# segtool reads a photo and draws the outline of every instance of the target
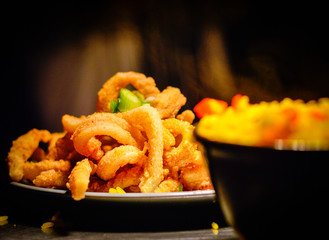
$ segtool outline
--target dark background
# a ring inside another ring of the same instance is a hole
[[[94,111],[97,93],[104,82],[118,71],[137,71],[153,77],[161,90],[168,85],[179,87],[188,99],[186,107],[191,109],[202,97],[215,97],[229,101],[234,94],[239,93],[247,94],[253,102],[291,97],[307,100],[328,96],[329,80],[328,38],[327,33],[328,15],[322,3],[310,2],[293,4],[286,1],[218,1],[119,1],[78,2],[6,3],[1,8],[2,63],[1,78],[2,87],[1,102],[1,160],[5,159],[11,145],[11,141],[32,128],[45,128],[51,131],[61,131],[61,116],[66,113],[74,115],[89,114]],[[1,181],[8,181],[6,163],[1,161]]]

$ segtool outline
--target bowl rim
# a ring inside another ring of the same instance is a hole
[[[253,146],[238,144],[227,143],[225,142],[214,141],[202,136],[197,133],[197,125],[194,130],[193,134],[197,141],[203,144],[203,145],[207,144],[210,146],[214,146],[223,148],[228,149],[228,148],[233,149],[238,149],[246,151],[256,151],[277,152],[325,152],[329,152],[329,149],[301,149],[285,148],[281,148],[283,149],[267,146]]]

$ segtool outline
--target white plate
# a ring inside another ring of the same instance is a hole
[[[199,190],[195,191],[172,192],[164,193],[126,193],[122,194],[99,192],[86,192],[86,199],[113,201],[127,202],[131,201],[136,202],[142,202],[146,201],[148,202],[152,201],[159,202],[191,202],[208,201],[213,202],[216,198],[214,190]],[[33,185],[25,184],[26,183],[11,182],[11,186],[12,185],[21,189],[29,190],[36,193],[45,193],[54,194],[59,196],[72,197],[69,190],[46,188],[38,187]]]

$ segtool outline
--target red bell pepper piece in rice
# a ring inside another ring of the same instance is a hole
[[[235,94],[237,95],[234,95],[231,101],[231,106],[236,110],[242,109],[248,106],[249,104],[249,97],[245,95],[239,94]]]
[[[206,115],[217,114],[221,114],[227,109],[228,103],[224,101],[211,98],[203,98],[193,109],[193,110],[200,119]]]

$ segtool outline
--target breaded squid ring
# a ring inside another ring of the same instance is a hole
[[[162,124],[175,136],[182,134],[184,138],[184,140],[189,141],[190,141],[189,137],[192,136],[189,134],[192,134],[195,127],[186,121],[181,120],[173,118],[171,118],[169,119],[162,120]]]
[[[168,178],[160,183],[158,187],[156,188],[154,192],[156,193],[165,192],[175,192],[179,191],[179,188],[181,184],[179,181],[171,178]]]
[[[156,95],[155,99],[151,102],[151,105],[157,109],[159,111],[161,119],[172,118],[174,118],[181,108],[186,102],[186,97],[181,93],[180,89],[173,87],[169,86],[160,93]]]
[[[58,140],[63,138],[66,134],[65,132],[54,132],[56,133],[51,133],[51,138],[49,142],[48,149],[48,154],[42,159],[57,159],[58,157],[58,153],[57,151],[58,149],[56,145],[57,145]]]
[[[95,139],[95,136],[104,135],[110,136],[117,140],[120,144],[130,145],[138,147],[138,143],[136,141],[129,132],[118,125],[112,122],[105,121],[99,120],[95,120],[91,121],[87,121],[79,125],[79,126],[74,132],[71,139],[72,139],[75,149],[77,152],[87,157],[91,156],[97,161],[103,157],[104,153],[101,147],[101,142],[97,139]]]
[[[128,170],[120,173],[116,175],[113,181],[112,187],[114,188],[119,187],[123,189],[124,189],[131,186],[136,186],[140,184],[140,179],[143,173],[143,167],[140,165],[135,165],[135,166]]]
[[[176,141],[175,138],[168,129],[164,126],[163,127],[163,132],[164,148],[166,150],[168,150],[175,145]]]
[[[86,120],[86,116],[81,116],[80,118],[70,115],[66,114],[62,116],[62,123],[64,131],[68,132],[69,133],[73,133],[78,126]]]
[[[210,176],[209,171],[209,170],[205,164],[200,164],[194,165],[196,164],[192,164],[187,167],[186,167],[181,171],[180,180],[186,190],[206,190],[213,189],[213,187]]]
[[[123,118],[127,120],[131,124],[135,126],[141,126],[144,130],[148,139],[149,149],[148,160],[146,161],[143,176],[139,185],[141,192],[145,193],[149,192],[153,192],[158,185],[163,179],[163,157],[162,159],[164,142],[163,141],[163,128],[159,113],[156,109],[148,105],[144,105],[123,113],[122,114]]]
[[[99,161],[96,173],[101,179],[106,181],[109,180],[115,176],[118,169],[128,164],[135,164],[142,165],[146,157],[145,152],[140,150],[136,147],[128,145],[120,145],[122,146],[117,147],[112,150],[108,151]]]
[[[70,156],[71,155],[76,152],[74,148],[72,140],[70,139],[72,134],[67,132],[62,138],[60,138],[56,141],[55,148],[57,148],[53,151],[48,153],[47,157],[48,159],[52,159],[52,158],[57,160],[62,159],[67,159],[67,160],[71,159]],[[49,155],[51,156],[48,157],[48,155]]]
[[[25,163],[23,168],[24,172],[24,179],[29,179],[27,180],[33,181],[41,172],[46,171],[52,169],[59,171],[67,172],[71,169],[71,165],[70,161],[64,160],[51,160],[45,159],[39,162],[27,162]]]
[[[155,83],[154,79],[150,77],[146,77],[144,74],[133,72],[119,72],[112,77],[104,84],[102,88],[98,93],[98,97],[96,107],[96,112],[109,112],[109,101],[117,99],[121,88],[123,88],[130,84],[131,84],[140,92],[146,97],[155,96],[160,92]]]
[[[176,116],[177,119],[189,122],[191,124],[192,124],[195,118],[195,115],[193,111],[189,110],[186,110],[184,111],[180,114]]]
[[[62,172],[64,171],[57,171],[53,169],[52,169],[41,172],[33,181],[34,186],[50,188],[53,187],[57,187],[61,188],[66,186],[66,183],[68,179],[69,172],[68,171]]]
[[[82,199],[85,198],[85,192],[87,191],[90,180],[90,176],[94,174],[95,174],[97,166],[87,158],[86,158],[76,163],[76,165],[72,170],[69,176],[69,180],[66,185],[67,187],[71,192],[72,198],[77,201]]]
[[[83,123],[101,120],[104,121],[110,121],[115,123],[127,130],[129,126],[129,125],[124,119],[120,118],[119,114],[107,113],[97,113],[97,112],[87,116],[76,117],[74,116],[66,114],[62,116],[62,123],[63,127],[66,132],[72,133]]]
[[[190,163],[194,163],[198,160],[196,153],[197,149],[197,145],[191,142],[192,133],[193,133],[194,126],[185,121],[180,120],[173,118],[169,119],[162,120],[163,125],[172,133],[176,136],[180,134],[182,135],[182,139],[179,145],[169,150],[164,152],[164,161],[167,166],[171,167],[182,168],[186,166]]]
[[[24,175],[24,163],[30,158],[33,153],[38,147],[40,142],[48,142],[51,138],[51,134],[49,131],[45,130],[32,129],[30,131],[14,140],[7,159],[9,168],[9,175],[12,180],[18,182],[22,180]]]
[[[140,130],[134,127],[130,124],[124,119],[123,119],[119,113],[118,114],[103,112],[101,113],[97,112],[93,114],[88,116],[84,123],[88,122],[101,121],[109,122],[114,123],[118,125],[125,130],[129,132],[136,141],[138,145],[139,149],[143,149],[144,145],[145,139]]]

